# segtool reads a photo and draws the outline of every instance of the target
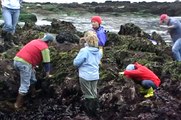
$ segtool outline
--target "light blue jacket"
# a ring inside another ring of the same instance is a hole
[[[20,9],[20,4],[21,4],[23,0],[1,0],[1,2],[2,6],[7,8],[14,9]]]
[[[100,61],[102,57],[102,54],[98,48],[86,46],[87,47],[85,47],[81,49],[76,57],[73,62],[74,66],[78,67],[79,71],[79,77],[83,78],[84,79],[89,81],[92,80],[99,80],[99,67]]]

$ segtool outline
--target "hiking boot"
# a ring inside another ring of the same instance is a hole
[[[148,90],[147,94],[143,96],[146,98],[148,98],[154,96],[154,91],[152,87],[151,86]]]
[[[97,98],[86,98],[84,102],[84,110],[88,116],[96,118],[98,117],[98,114],[99,102]]]
[[[14,104],[15,109],[18,109],[22,107],[24,102],[24,99],[23,99],[25,95],[19,93],[17,97],[16,102]]]

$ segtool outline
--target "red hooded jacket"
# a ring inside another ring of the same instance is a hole
[[[134,80],[140,81],[145,80],[150,80],[154,82],[157,87],[160,85],[160,80],[151,70],[144,66],[136,62],[135,64],[134,62],[135,68],[135,70],[125,70],[124,73],[125,76]]]

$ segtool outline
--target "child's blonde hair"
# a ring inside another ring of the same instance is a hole
[[[94,47],[98,47],[98,38],[96,34],[96,32],[92,31],[87,31],[84,35],[85,40],[88,45]]]

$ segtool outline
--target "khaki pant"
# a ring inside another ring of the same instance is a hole
[[[79,78],[80,86],[83,93],[84,98],[97,98],[97,84],[98,80],[96,80],[88,81],[82,78]]]

